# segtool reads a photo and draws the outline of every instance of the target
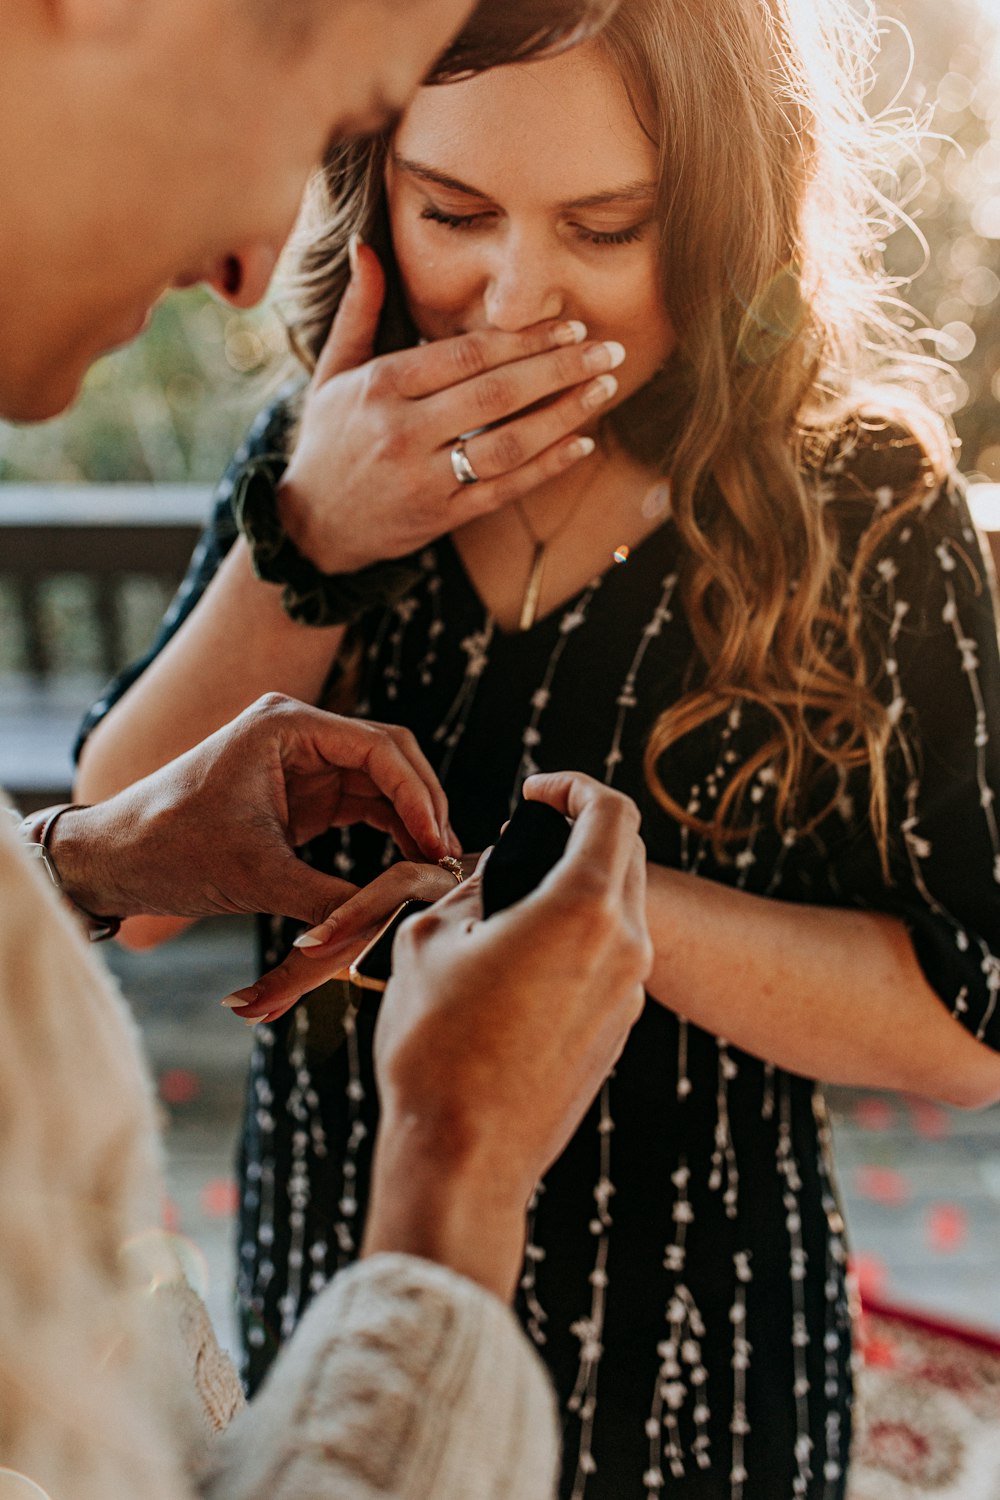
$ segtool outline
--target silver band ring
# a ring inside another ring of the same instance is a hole
[[[462,485],[471,485],[479,482],[480,477],[476,472],[466,452],[464,441],[459,439],[450,450],[451,464],[455,478]]]

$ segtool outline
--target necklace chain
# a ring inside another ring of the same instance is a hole
[[[517,498],[513,501],[513,507],[523,528],[534,546],[548,547],[558,538],[576,516],[588,494],[586,488],[573,502],[554,528],[544,537],[538,535],[525,510],[521,499]]]
[[[531,523],[520,498],[514,498],[511,507],[532,544],[533,553],[519,614],[519,630],[524,631],[531,629],[537,617],[544,577],[546,557],[549,548],[571,524],[595,489],[598,477],[596,473],[591,483],[585,486],[553,529],[544,537],[540,536]],[[648,516],[647,502],[659,495],[663,501],[657,505],[655,515],[661,514],[669,503],[669,482],[659,480],[646,491],[646,499],[643,503],[642,514]],[[626,546],[623,555],[629,554]]]
[[[553,529],[544,538],[538,535],[527,514],[520,498],[514,498],[513,508],[520,524],[532,542],[533,554],[519,615],[519,630],[526,631],[532,628],[537,616],[543,582],[547,550],[570,525],[595,487],[597,480],[596,473],[591,483],[583,486],[580,492]]]

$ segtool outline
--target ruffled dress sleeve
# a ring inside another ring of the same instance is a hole
[[[890,885],[882,877],[865,809],[856,805],[853,834],[832,854],[835,880],[845,901],[886,909],[906,922],[924,975],[951,1013],[978,1039],[1000,1049],[1000,831],[995,795],[1000,785],[1000,673],[992,566],[986,559],[970,515],[963,481],[954,475],[944,483],[927,479],[919,505],[901,513],[872,547],[862,586],[862,620],[866,652],[876,692],[888,708],[896,739],[889,752]],[[900,491],[885,483],[869,491],[868,526],[878,527],[900,500]]]

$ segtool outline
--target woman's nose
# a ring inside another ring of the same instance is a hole
[[[484,299],[485,311],[490,325],[502,331],[515,332],[541,321],[562,316],[565,311],[566,297],[551,266],[545,259],[508,253],[489,280]]]

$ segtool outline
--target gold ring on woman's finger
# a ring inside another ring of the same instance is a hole
[[[438,865],[444,870],[452,875],[458,884],[462,884],[465,878],[461,860],[453,856],[443,856],[438,861]]]
[[[451,466],[455,477],[460,485],[471,485],[479,482],[480,477],[476,472],[467,454],[464,441],[460,438],[452,447],[450,451]]]

